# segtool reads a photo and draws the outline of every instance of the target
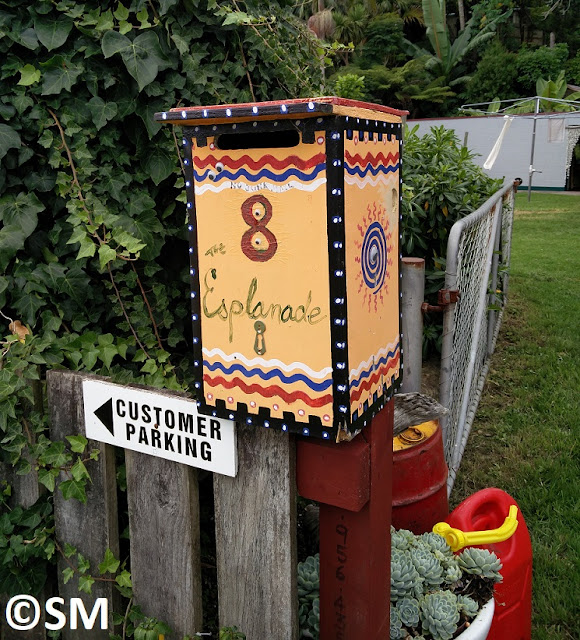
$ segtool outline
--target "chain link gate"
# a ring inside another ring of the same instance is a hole
[[[514,199],[517,183],[507,182],[476,211],[455,223],[449,234],[446,267],[445,290],[458,293],[457,301],[444,306],[440,385],[440,403],[449,409],[449,414],[441,420],[446,461],[449,467],[448,494],[452,489],[482,392],[497,338],[506,301],[513,221]]]

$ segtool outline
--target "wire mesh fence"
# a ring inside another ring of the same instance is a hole
[[[515,189],[514,182],[506,183],[476,211],[455,223],[448,238],[445,289],[459,291],[458,301],[447,306],[444,313],[440,386],[440,403],[449,409],[449,413],[442,421],[445,456],[449,468],[448,493],[452,489],[478,405],[499,331],[507,294]]]

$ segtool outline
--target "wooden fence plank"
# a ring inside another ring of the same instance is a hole
[[[296,539],[295,442],[293,437],[261,428],[237,425],[239,470],[236,478],[214,475],[214,484],[219,611],[220,626],[237,625],[246,635],[248,640],[294,640],[298,637]]]
[[[135,603],[139,605],[145,614],[167,622],[175,632],[171,637],[180,640],[185,634],[192,635],[202,630],[201,570],[200,551],[199,504],[197,470],[182,464],[127,450],[126,455],[127,488],[131,549],[131,570]]]
[[[119,550],[114,448],[89,439],[88,450],[96,448],[100,450],[99,460],[85,463],[93,481],[87,485],[87,503],[83,504],[73,499],[65,500],[59,491],[55,491],[54,506],[57,542],[63,548],[66,542],[76,547],[91,563],[91,571],[97,573],[97,568],[108,547],[118,558]],[[82,380],[93,377],[67,371],[48,371],[47,384],[51,440],[63,440],[68,435],[84,434],[83,401]],[[67,608],[71,597],[81,597],[89,614],[97,598],[106,597],[109,602],[109,620],[117,600],[117,593],[112,582],[94,582],[91,595],[79,592],[77,576],[64,585],[61,571],[68,565],[60,554],[58,563],[59,575],[59,595],[64,598]],[[101,629],[86,630],[80,625],[80,629],[70,630],[68,623],[62,632],[63,640],[108,640],[110,631]]]

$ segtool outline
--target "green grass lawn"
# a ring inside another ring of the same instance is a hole
[[[580,196],[533,193],[530,204],[524,192],[517,196],[513,235],[508,304],[488,378],[451,499],[454,506],[473,492],[488,486],[496,486],[510,493],[518,502],[531,534],[534,555],[533,578],[533,640],[580,638],[580,469],[578,451],[580,421]]]

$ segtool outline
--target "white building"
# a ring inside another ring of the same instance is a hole
[[[580,190],[580,158],[575,156],[574,151],[580,137],[580,111],[571,113],[530,114],[509,116],[511,120],[509,125],[503,115],[475,116],[433,119],[408,120],[409,128],[419,125],[418,135],[424,135],[433,127],[442,125],[448,129],[453,129],[461,142],[478,155],[474,160],[479,165],[484,166],[505,125],[506,129],[494,164],[486,173],[495,178],[522,178],[522,188],[528,187],[533,134],[534,118],[537,118],[534,150],[532,188],[540,190]]]

